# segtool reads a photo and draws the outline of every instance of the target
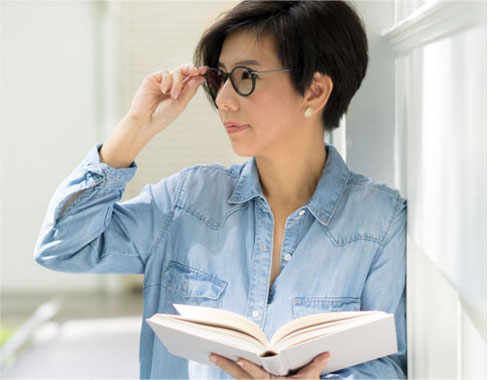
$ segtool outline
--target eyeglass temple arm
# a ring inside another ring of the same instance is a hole
[[[283,70],[273,70],[257,71],[252,70],[254,71],[252,72],[259,73],[276,72],[280,72],[293,71],[293,69],[285,69]]]

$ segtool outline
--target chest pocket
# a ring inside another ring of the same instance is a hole
[[[212,307],[218,308],[223,294],[227,285],[226,282],[200,270],[171,260],[164,274],[164,282],[166,290],[165,292],[164,313],[171,313],[175,315],[176,311],[172,305],[173,303]]]
[[[349,311],[360,311],[360,299],[353,297],[294,297],[292,303],[293,319],[298,318],[313,314],[328,312]]]

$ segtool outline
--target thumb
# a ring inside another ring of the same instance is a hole
[[[181,100],[183,104],[187,104],[195,94],[197,90],[201,83],[205,82],[205,78],[202,76],[195,76],[190,78],[189,78],[187,82],[180,95]]]
[[[330,353],[328,351],[327,353],[317,356],[313,361],[316,366],[317,370],[318,368],[319,373],[327,367],[328,361],[330,357]]]

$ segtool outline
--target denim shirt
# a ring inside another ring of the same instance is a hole
[[[274,226],[273,214],[261,187],[255,159],[226,167],[219,163],[189,167],[154,184],[146,184],[137,197],[120,203],[126,186],[138,168],[134,160],[129,168],[115,169],[100,161],[99,150],[103,144],[95,144],[87,156],[57,188],[50,202],[35,248],[34,259],[44,267],[64,272],[105,273],[144,273],[144,304],[139,353],[141,379],[180,378],[231,379],[230,375],[210,363],[203,364],[177,357],[169,353],[145,321],[155,313],[177,314],[171,303],[191,304],[224,309],[239,313],[255,322],[269,339],[280,326],[294,319],[315,313],[341,311],[380,310],[394,314],[398,346],[398,353],[320,376],[324,379],[406,378],[407,366],[406,333],[406,201],[398,191],[351,170],[333,145],[326,142],[323,147],[327,150],[326,163],[312,197],[287,217],[282,243],[280,273],[269,290],[272,261]],[[83,189],[81,195],[60,215],[62,207],[72,195]]]

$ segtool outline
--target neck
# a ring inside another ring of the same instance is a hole
[[[314,140],[305,141],[299,141],[286,148],[281,147],[278,152],[264,156],[255,157],[263,193],[270,205],[291,209],[292,211],[306,203],[313,195],[326,163],[326,151],[324,143],[319,139],[315,138]]]

